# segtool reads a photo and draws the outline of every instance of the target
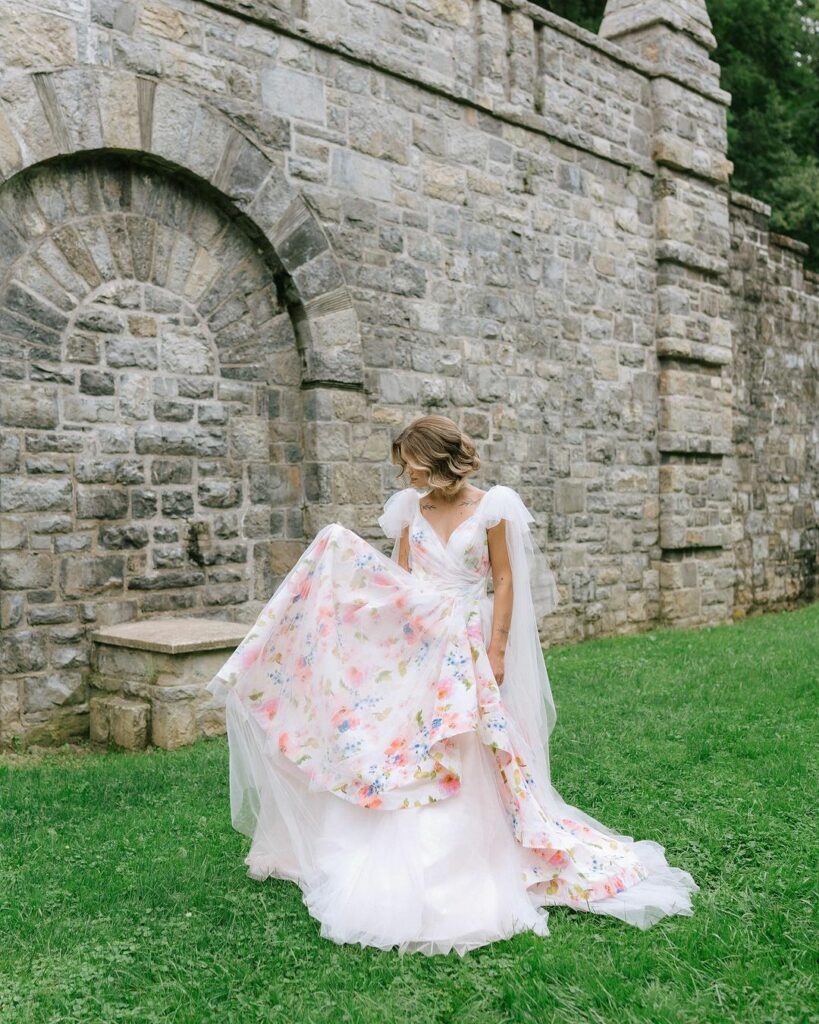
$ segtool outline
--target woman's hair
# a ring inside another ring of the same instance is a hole
[[[399,478],[407,469],[407,457],[416,465],[428,471],[430,487],[438,490],[447,498],[454,497],[461,489],[467,476],[479,469],[481,464],[473,441],[450,418],[440,415],[424,415],[413,420],[392,442],[392,462],[400,466]]]

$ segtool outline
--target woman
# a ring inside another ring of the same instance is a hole
[[[550,904],[610,915],[645,929],[667,914],[692,915],[690,893],[699,889],[690,874],[667,864],[662,845],[617,834],[561,798],[550,782],[548,742],[556,714],[538,635],[538,618],[554,609],[555,580],[529,529],[534,519],[515,490],[500,484],[481,490],[467,480],[481,465],[473,443],[449,418],[431,415],[415,419],[392,444],[392,456],[412,484],[389,497],[378,523],[394,542],[390,559],[339,522],[321,528],[208,689],[226,700],[232,823],[253,840],[246,861],[252,878],[281,877],[299,883],[307,909],[321,923],[321,935],[336,942],[430,954],[466,951],[528,929],[546,937]]]

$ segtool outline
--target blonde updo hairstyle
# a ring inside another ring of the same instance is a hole
[[[478,470],[481,464],[475,444],[449,417],[434,414],[417,417],[392,441],[392,462],[401,467],[399,477],[407,471],[407,457],[416,465],[428,471],[429,486],[439,491],[445,499],[452,499],[460,492],[468,475]]]

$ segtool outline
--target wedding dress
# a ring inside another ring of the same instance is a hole
[[[514,489],[497,484],[485,491],[473,513],[444,540],[424,517],[417,489],[409,487],[390,496],[378,523],[394,542],[391,558],[336,521],[321,529],[274,593],[249,632],[207,687],[226,704],[232,826],[253,840],[245,861],[250,877],[261,881],[271,876],[295,881],[322,936],[335,942],[429,954],[466,951],[526,930],[548,937],[548,906],[559,905],[612,916],[644,929],[668,915],[692,915],[691,893],[700,889],[689,873],[668,865],[660,844],[619,834],[563,800],[551,784],[548,745],[556,715],[536,624],[556,604],[555,580],[529,528],[534,518]],[[502,684],[496,683],[487,654],[493,611],[487,529],[503,518],[513,578],[513,605]],[[409,525],[410,573],[397,563],[400,534]]]

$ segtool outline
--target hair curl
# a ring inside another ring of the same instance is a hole
[[[398,477],[404,474],[407,468],[406,456],[410,457],[414,463],[429,473],[429,486],[436,489],[447,499],[454,498],[463,487],[466,477],[480,468],[481,463],[474,442],[448,417],[431,414],[419,417],[412,421],[392,442],[392,462],[401,467]]]

